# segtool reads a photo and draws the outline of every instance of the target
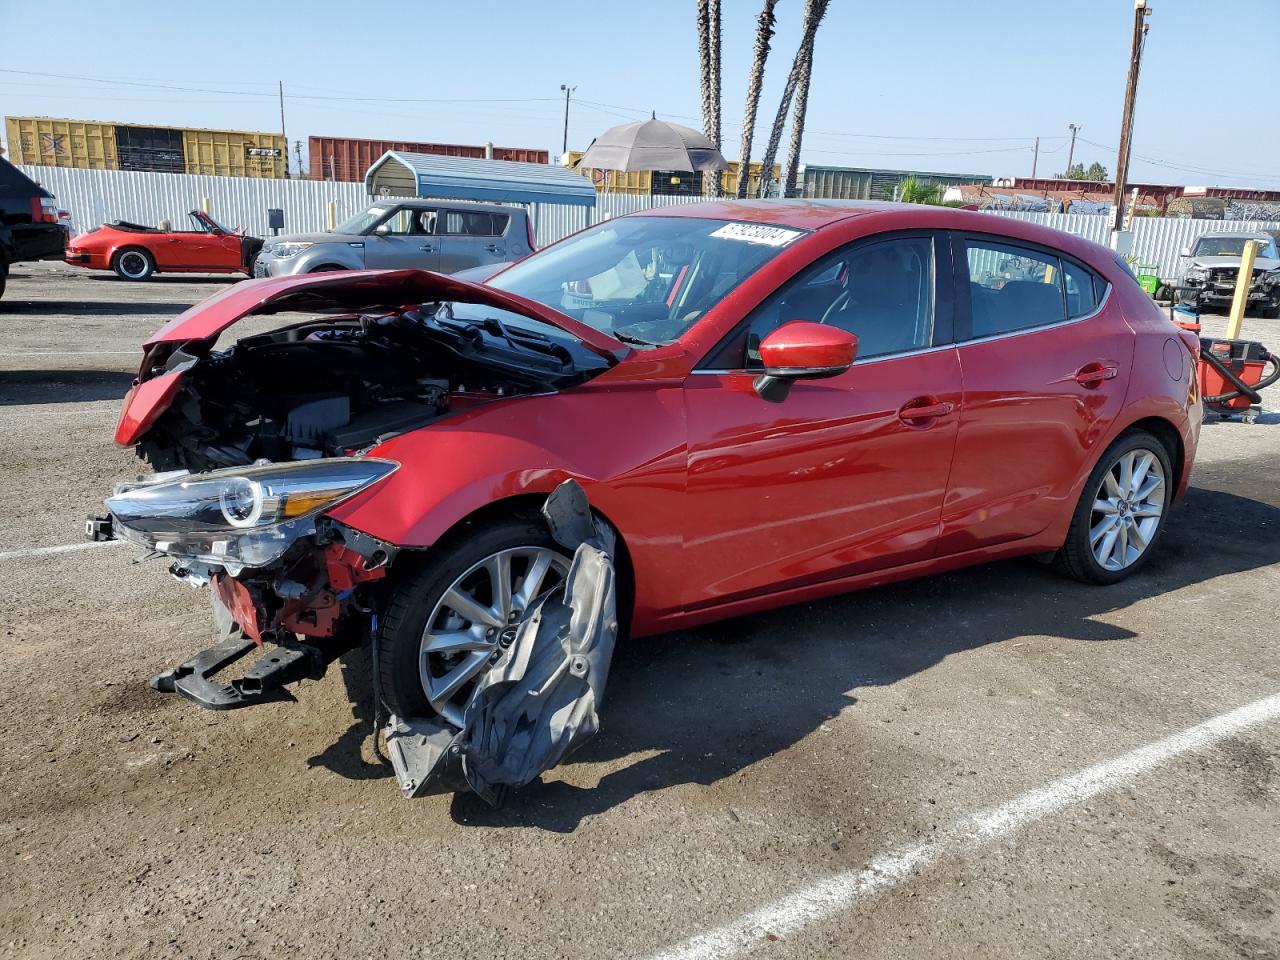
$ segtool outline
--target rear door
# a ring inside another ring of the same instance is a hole
[[[364,237],[365,265],[371,269],[391,269],[412,268],[438,270],[440,254],[439,241],[436,235],[437,223],[437,211],[430,208],[404,206],[392,210]]]
[[[511,219],[507,214],[495,214],[482,211],[446,210],[441,211],[440,226],[441,257],[439,270],[444,273],[452,273],[468,268],[509,260],[506,235]]]
[[[1104,280],[1090,269],[1057,251],[992,235],[952,235],[956,271],[956,329],[963,390],[957,446],[943,513],[939,553],[949,554],[1035,536],[1072,509],[1071,492],[1122,407],[1133,356],[1134,338]]]

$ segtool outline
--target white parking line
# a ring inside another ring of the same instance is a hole
[[[1163,739],[1020,795],[1006,804],[983,811],[938,834],[929,843],[892,851],[877,858],[866,868],[837,875],[795,891],[774,902],[665,951],[652,955],[650,960],[709,960],[743,954],[768,943],[768,937],[781,938],[856,906],[879,891],[905,882],[914,872],[957,850],[989,843],[1075,804],[1135,779],[1142,774],[1187,753],[1207,748],[1249,727],[1280,717],[1280,693],[1221,715]]]
[[[0,560],[40,557],[80,551],[100,547],[113,545],[123,542],[119,540],[109,541],[86,541],[81,543],[44,547],[31,548],[0,552]]]

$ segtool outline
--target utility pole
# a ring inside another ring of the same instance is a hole
[[[1145,0],[1135,0],[1131,54],[1126,89],[1120,142],[1117,158],[1112,232],[1114,245],[1115,235],[1121,231],[1124,221],[1123,213],[1125,188],[1131,147],[1133,116],[1142,55],[1148,26],[1146,19],[1152,11]]]
[[[564,164],[567,153],[567,142],[569,118],[569,111],[571,94],[576,90],[576,86],[571,86],[561,83],[560,88],[565,94],[565,105],[562,148],[561,163]]]
[[[289,168],[289,157],[288,144],[285,123],[285,114],[283,90],[283,84],[281,79],[278,84],[281,130],[281,136],[284,144],[283,155],[285,178],[288,179],[290,175]]]
[[[1066,172],[1069,176],[1072,166],[1076,137],[1081,126],[1074,123],[1068,124],[1071,136],[1067,161]]]
[[[1032,170],[1031,171],[1031,179],[1036,179],[1038,160],[1038,155],[1040,142],[1040,138],[1036,136],[1034,146]]]

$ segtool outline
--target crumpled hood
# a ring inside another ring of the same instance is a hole
[[[192,307],[164,325],[143,346],[148,351],[158,344],[209,340],[247,316],[293,311],[354,311],[401,307],[436,301],[450,301],[491,306],[555,326],[580,340],[585,346],[614,365],[630,353],[630,349],[620,341],[543,304],[506,292],[420,269],[350,271],[244,280]]]
[[[1189,266],[1208,269],[1227,268],[1239,268],[1241,260],[1240,256],[1198,256],[1192,258]],[[1265,257],[1257,257],[1255,261],[1254,270],[1266,272],[1271,270],[1280,269],[1280,259]]]

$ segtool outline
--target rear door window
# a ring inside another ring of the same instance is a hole
[[[1061,259],[1049,253],[1022,247],[967,238],[965,245],[970,290],[971,338],[994,336],[1064,322],[1067,318]]]
[[[501,227],[505,230],[506,216],[495,216],[486,212],[446,211],[444,234],[455,236],[489,237],[500,235],[502,231],[496,229],[495,220],[501,221]]]

